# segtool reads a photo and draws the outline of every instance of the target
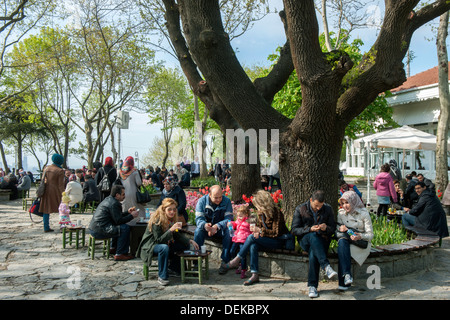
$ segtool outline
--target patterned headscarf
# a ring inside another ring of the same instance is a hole
[[[168,183],[171,187],[171,191],[177,184],[177,183],[175,179],[174,180],[173,176],[169,176],[167,177],[163,180],[163,184],[166,183]]]
[[[120,176],[123,180],[127,179],[130,174],[136,170],[136,169],[134,166],[134,159],[132,156],[128,156],[123,163],[121,168],[120,171]]]
[[[69,178],[69,182],[72,181],[77,181],[77,176],[75,174],[71,174]]]
[[[350,205],[352,209],[351,212],[355,211],[355,210],[360,208],[364,208],[364,205],[362,201],[356,192],[355,192],[351,190],[343,193],[343,194],[339,200],[340,204],[342,199],[346,200]]]

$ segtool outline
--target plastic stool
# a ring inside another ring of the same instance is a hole
[[[88,252],[88,256],[89,256],[94,260],[95,253],[95,249],[96,241],[101,241],[103,242],[103,246],[102,253],[103,251],[103,256],[107,256],[108,260],[110,256],[110,250],[111,238],[101,239],[96,239],[94,236],[90,235],[89,240]]]
[[[80,245],[80,243],[83,248],[85,244],[85,228],[83,227],[77,227],[73,228],[69,227],[64,227],[62,232],[63,236],[63,248],[67,248],[66,247],[67,240],[69,240],[69,244],[72,245],[73,241],[73,233],[75,233],[76,237],[75,241],[76,249],[79,249]],[[80,231],[81,233],[81,240],[80,237]],[[66,237],[69,236],[69,239]]]

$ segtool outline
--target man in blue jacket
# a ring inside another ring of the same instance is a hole
[[[231,239],[227,225],[228,220],[233,221],[233,211],[231,201],[228,197],[223,197],[221,187],[218,185],[213,185],[210,189],[208,194],[200,198],[196,206],[196,225],[197,227],[194,234],[194,240],[199,246],[203,245],[206,238],[217,237],[222,238],[222,252],[221,257],[222,263],[219,270],[219,274],[225,274],[228,270],[225,266],[230,260]]]

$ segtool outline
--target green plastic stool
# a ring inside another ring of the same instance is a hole
[[[96,239],[94,236],[90,235],[89,240],[88,253],[88,257],[89,255],[93,261],[94,259],[95,253],[95,249],[96,241],[102,241],[103,245],[102,252],[104,257],[105,255],[109,260],[110,254],[110,250],[111,238],[103,239]]]
[[[70,245],[74,244],[73,243],[73,234],[75,233],[76,237],[75,241],[76,249],[79,249],[80,245],[84,248],[85,242],[85,228],[83,227],[74,228],[68,227],[64,227],[62,232],[63,236],[63,247],[65,250],[66,246],[68,240]],[[80,237],[80,232],[81,234],[81,240]]]
[[[145,280],[148,280],[149,278],[149,274],[150,272],[154,272],[158,273],[159,269],[158,270],[158,266],[157,262],[155,265],[154,260],[151,266],[148,266],[148,264],[144,262],[143,267],[143,273]]]

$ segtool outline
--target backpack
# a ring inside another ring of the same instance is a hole
[[[97,186],[100,192],[110,192],[111,190],[111,184],[108,178],[108,175],[102,167],[104,174],[103,178],[102,178]]]

